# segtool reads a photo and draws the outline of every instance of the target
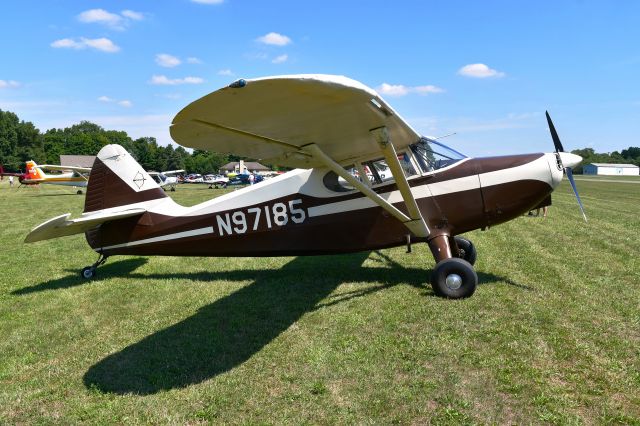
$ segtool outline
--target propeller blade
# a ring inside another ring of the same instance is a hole
[[[588,222],[579,194],[573,177],[572,168],[570,167],[566,167],[565,170],[569,181],[573,189],[574,193],[576,197],[585,222]]]
[[[564,152],[564,149],[552,121],[548,112],[549,111],[545,111],[546,116],[549,128],[556,150],[556,152]]]

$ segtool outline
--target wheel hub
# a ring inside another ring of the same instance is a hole
[[[460,275],[456,274],[448,274],[446,278],[445,283],[448,288],[452,290],[456,290],[460,288],[462,285],[462,278]]]

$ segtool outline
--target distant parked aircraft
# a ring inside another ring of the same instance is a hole
[[[79,188],[87,186],[88,180],[87,174],[91,172],[91,168],[71,166],[51,165],[38,165],[31,160],[26,162],[27,172],[19,178],[19,182],[24,185],[50,184],[55,185],[71,186]],[[47,174],[42,170],[57,171],[61,171],[64,173],[56,174]],[[82,195],[82,190],[78,189],[77,193]]]
[[[158,184],[162,188],[166,191],[166,188],[169,188],[172,192],[176,190],[176,187],[179,182],[178,175],[184,173],[184,170],[170,170],[172,171],[156,172],[149,172],[149,174]]]

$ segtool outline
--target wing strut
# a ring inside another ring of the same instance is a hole
[[[427,226],[418,211],[418,219],[414,219],[406,215],[358,179],[351,174],[322,151],[318,145],[314,144],[310,144],[302,147],[304,151],[310,154],[317,160],[321,162],[338,175],[348,182],[374,202],[384,209],[390,214],[399,220],[415,235],[419,237],[427,237],[429,233]],[[403,178],[406,184],[406,179],[397,158],[394,159],[400,171],[401,179],[395,178],[398,183]],[[410,199],[418,210],[412,195],[411,194]],[[389,165],[392,172],[395,177],[396,173],[393,168]],[[406,203],[406,196],[402,194]],[[413,210],[409,208],[410,213]],[[408,183],[406,187],[408,190]]]
[[[410,228],[414,234],[420,237],[427,237],[430,232],[418,207],[403,170],[394,147],[391,141],[386,127],[381,127],[370,131],[381,147],[387,164],[393,175],[397,186],[403,198],[408,212],[414,226],[419,229],[419,233]]]

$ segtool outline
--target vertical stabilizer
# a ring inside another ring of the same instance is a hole
[[[30,180],[41,180],[45,179],[45,174],[38,166],[33,160],[31,160],[26,162],[26,166],[28,177],[26,177]]]
[[[151,177],[121,145],[112,144],[103,147],[98,154],[90,173],[85,202],[84,212],[91,212],[168,197]]]

